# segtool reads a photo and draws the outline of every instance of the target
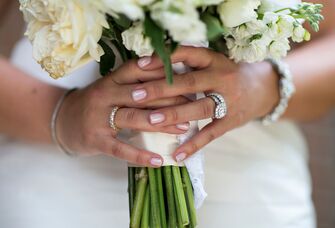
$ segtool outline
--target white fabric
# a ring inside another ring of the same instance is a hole
[[[206,147],[206,189],[208,193],[208,197],[199,213],[199,228],[315,228],[314,210],[311,200],[311,192],[310,179],[307,165],[308,161],[306,146],[301,134],[293,124],[286,122],[282,122],[269,127],[264,127],[257,122],[253,122],[241,128],[235,129]],[[101,156],[90,158],[71,159],[61,153],[53,147],[28,145],[3,139],[0,143],[0,226],[6,228],[89,228],[94,227],[103,228],[118,227],[128,227],[128,208],[126,188],[127,177],[125,163],[109,157]],[[23,40],[14,53],[13,61],[17,66],[37,77],[47,79],[46,75],[31,58],[29,44]],[[79,70],[63,81],[62,85],[67,87],[80,86],[78,82],[93,75],[95,63],[83,70]]]

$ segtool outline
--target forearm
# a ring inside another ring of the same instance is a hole
[[[294,81],[297,91],[290,102],[289,107],[285,115],[286,118],[301,121],[308,121],[320,117],[335,106],[335,32],[308,44],[306,46],[294,51],[287,57],[286,61],[290,66],[294,77]]]
[[[28,76],[23,72],[17,69],[4,59],[0,57],[0,133],[27,141],[47,143],[51,142],[50,129],[50,121],[53,109],[63,91],[56,87],[48,85]]]

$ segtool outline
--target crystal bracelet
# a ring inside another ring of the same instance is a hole
[[[73,157],[76,156],[76,153],[72,152],[63,145],[60,142],[57,136],[57,133],[56,124],[59,112],[64,102],[65,98],[73,92],[77,90],[78,89],[73,89],[66,91],[59,99],[56,105],[52,114],[51,123],[50,121],[51,132],[51,136],[53,141],[57,146],[60,150],[69,156]]]
[[[273,123],[278,121],[280,117],[284,114],[288,106],[288,104],[291,98],[295,92],[295,86],[293,82],[293,77],[288,65],[284,62],[279,60],[269,59],[266,60],[271,64],[273,68],[279,76],[280,77],[279,81],[279,85],[280,99],[279,103],[274,109],[271,113],[262,118],[262,123],[265,125],[269,125]]]

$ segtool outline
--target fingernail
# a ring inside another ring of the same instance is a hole
[[[150,161],[151,165],[158,167],[162,166],[163,162],[162,163],[162,159],[158,158],[152,158]]]
[[[139,101],[145,99],[147,97],[147,93],[146,90],[142,89],[138,89],[140,90],[134,90],[132,93],[132,97],[134,101]]]
[[[176,155],[176,161],[179,162],[183,162],[181,161],[185,160],[186,156],[187,157],[186,153],[182,152],[183,153],[178,153],[180,154]]]
[[[150,123],[152,124],[156,124],[161,123],[165,120],[165,116],[163,114],[159,113],[154,113],[150,115]]]
[[[188,123],[185,123],[181,124],[177,124],[176,126],[178,129],[186,131],[189,130],[190,124]]]
[[[138,66],[141,68],[143,68],[147,66],[151,63],[151,57],[143,57],[139,59],[138,62]]]

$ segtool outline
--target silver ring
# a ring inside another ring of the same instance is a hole
[[[208,97],[212,99],[215,103],[215,111],[213,119],[222,119],[226,116],[228,111],[227,106],[227,105],[224,98],[221,94],[217,93],[211,93],[206,95],[206,97]]]
[[[117,131],[122,130],[119,127],[118,128],[115,122],[116,115],[118,111],[121,108],[117,106],[114,106],[112,109],[112,110],[109,117],[109,124],[112,129],[117,132]]]

